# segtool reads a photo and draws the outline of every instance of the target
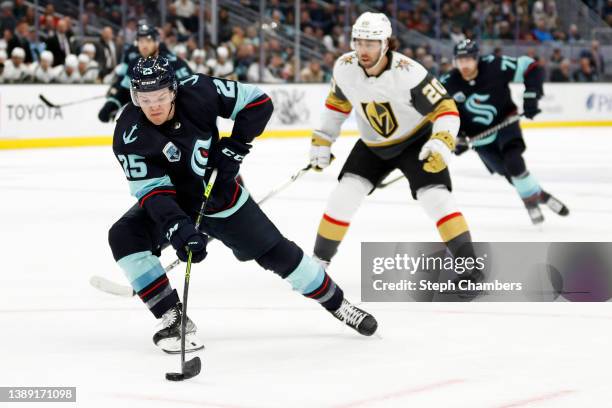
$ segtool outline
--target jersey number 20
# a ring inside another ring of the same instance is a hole
[[[428,100],[432,105],[436,104],[446,93],[446,91],[442,84],[435,78],[432,78],[429,84],[425,85],[422,89],[422,93]]]

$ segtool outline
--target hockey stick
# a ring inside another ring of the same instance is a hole
[[[73,105],[78,104],[89,101],[105,98],[107,96],[105,95],[100,95],[92,97],[76,100],[69,102],[59,104],[55,104],[48,100],[44,95],[40,94],[39,93],[39,98],[44,104],[50,108],[60,108]]]
[[[106,278],[95,275],[90,278],[90,284],[100,291],[115,295],[125,297],[131,297],[136,295],[135,291],[129,286],[116,283]],[[265,195],[262,199],[257,202],[258,205],[261,205],[268,200],[286,188],[307,172],[313,167],[309,164],[291,176],[289,180],[280,186],[275,188]],[[180,260],[177,259],[164,268],[166,273],[170,272],[173,269],[180,264]],[[214,241],[214,237],[209,237],[208,242]]]
[[[166,373],[166,379],[170,381],[182,381],[197,376],[201,370],[201,361],[199,357],[195,357],[189,361],[185,361],[185,342],[187,315],[188,292],[193,252],[188,248],[188,257],[185,275],[183,298],[181,324],[181,373],[174,372],[170,373]],[[212,190],[217,176],[217,169],[214,169],[206,186],[204,192],[204,196],[201,207],[196,220],[195,227],[196,231],[198,231]]]
[[[468,148],[473,148],[473,142],[481,140],[514,123],[519,121],[522,116],[523,118],[524,112],[518,115],[514,115],[494,126],[482,132],[471,138],[467,139],[467,144]],[[380,183],[377,187],[379,189],[384,188],[404,178],[403,174],[392,179],[387,182]],[[458,146],[463,144],[461,141],[457,143]]]

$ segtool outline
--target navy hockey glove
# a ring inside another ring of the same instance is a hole
[[[230,181],[235,179],[238,174],[240,167],[244,158],[249,151],[251,146],[231,138],[232,137],[225,137],[220,139],[216,145],[212,158],[212,166],[218,169],[218,178],[223,181]]]
[[[101,122],[108,123],[114,118],[118,111],[118,107],[116,103],[112,101],[107,101],[101,109],[98,114],[98,117]]]
[[[523,97],[523,111],[525,116],[529,119],[533,119],[537,114],[541,112],[538,106],[538,96],[535,91],[525,90]]]
[[[206,247],[207,245],[207,236],[199,231],[196,230],[195,225],[190,221],[184,220],[182,221],[178,221],[170,227],[167,232],[166,237],[176,251],[178,257],[181,261],[186,262],[188,261],[188,251],[192,251],[192,262],[195,263],[201,262],[207,255]]]

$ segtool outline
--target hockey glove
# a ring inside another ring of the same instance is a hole
[[[230,137],[224,137],[219,140],[215,147],[215,149],[211,159],[212,163],[212,166],[218,169],[218,179],[227,182],[235,179],[238,174],[240,167],[245,156],[249,153],[251,146]]]
[[[332,156],[331,153],[331,146],[332,142],[326,137],[320,134],[316,133],[312,136],[311,142],[310,157],[310,163],[313,169],[317,171],[321,171],[330,165]]]
[[[452,152],[455,148],[455,143],[454,139],[449,132],[445,131],[434,133],[423,146],[419,154],[418,159],[422,161],[425,160],[423,168],[426,172],[433,173],[437,173],[444,170],[450,161],[452,156]]]
[[[461,135],[457,137],[457,141],[456,146],[454,150],[455,155],[459,156],[469,150],[468,140],[467,136],[463,135]]]
[[[108,123],[114,118],[117,113],[119,108],[118,108],[117,104],[113,101],[107,101],[101,109],[98,114],[98,117],[101,122]]]
[[[525,116],[529,119],[533,119],[537,114],[541,112],[538,106],[538,96],[536,92],[528,90],[525,90],[523,97],[523,111]]]
[[[189,220],[183,220],[177,222],[170,227],[167,232],[166,237],[176,251],[178,257],[181,261],[186,262],[188,261],[188,251],[192,251],[192,262],[195,263],[201,262],[206,256],[207,236],[199,231],[197,231],[194,224]]]

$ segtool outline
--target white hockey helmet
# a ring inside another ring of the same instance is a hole
[[[40,57],[41,61],[46,61],[51,64],[53,63],[53,59],[54,59],[53,53],[47,50],[46,50],[42,52]]]
[[[385,41],[392,35],[392,27],[390,22],[386,15],[382,13],[365,12],[358,17],[352,29],[351,43],[356,39],[376,40]]]
[[[66,56],[64,65],[65,67],[76,68],[78,65],[78,58],[77,56],[73,54],[70,54]]]

